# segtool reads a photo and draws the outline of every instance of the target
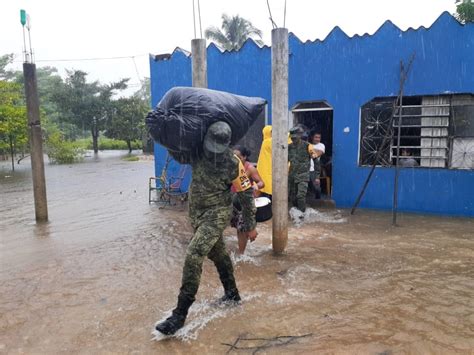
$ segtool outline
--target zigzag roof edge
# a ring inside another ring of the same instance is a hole
[[[343,30],[339,26],[335,26],[323,40],[317,38],[313,40],[307,40],[303,42],[297,35],[292,32],[289,32],[289,38],[293,38],[303,45],[317,43],[323,43],[327,41],[336,33],[341,33],[346,36],[349,40],[376,36],[381,30],[383,28],[388,25],[403,33],[414,31],[426,30],[427,31],[431,29],[443,18],[450,18],[460,26],[470,26],[474,24],[468,23],[464,24],[460,22],[451,14],[447,11],[443,11],[429,27],[426,27],[422,25],[416,28],[410,27],[405,30],[402,30],[390,20],[388,19],[383,22],[373,34],[365,33],[363,35],[355,34],[351,37]],[[240,49],[234,50],[225,50],[223,49],[213,42],[210,42],[206,49],[213,47],[219,50],[221,54],[238,52],[250,43],[254,44],[258,49],[268,49],[272,47],[268,45],[260,46],[253,38],[248,38],[244,43]],[[170,56],[171,57],[177,52],[181,52],[190,58],[191,53],[177,46]],[[160,57],[158,55],[154,57]]]

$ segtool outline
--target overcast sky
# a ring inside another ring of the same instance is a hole
[[[31,38],[38,66],[50,65],[59,68],[63,74],[63,68],[80,69],[89,73],[91,79],[97,79],[105,83],[129,76],[132,85],[137,85],[142,77],[149,76],[148,54],[170,53],[177,46],[190,50],[190,42],[194,35],[192,0],[157,0],[153,1],[137,0],[132,1],[102,0],[0,0],[0,54],[15,53],[17,62],[14,66],[21,68],[23,41],[19,12],[24,8],[31,17]],[[287,0],[286,27],[302,40],[324,39],[334,26],[339,25],[348,35],[373,33],[388,19],[404,30],[410,27],[430,26],[443,11],[455,12],[455,0]],[[271,25],[266,0],[199,0],[203,32],[210,25],[220,25],[222,12],[231,15],[237,14],[249,20],[264,33],[263,39],[266,44],[270,44]],[[283,26],[284,0],[269,0],[273,17],[278,26]],[[56,61],[62,59],[97,58],[126,56],[131,58],[109,60],[75,61]],[[56,60],[47,63],[41,60]]]

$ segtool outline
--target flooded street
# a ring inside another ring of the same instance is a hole
[[[217,274],[211,261],[205,262],[200,289],[185,326],[174,339],[153,342],[151,332],[155,322],[167,316],[175,306],[186,246],[192,234],[185,211],[175,208],[160,209],[156,204],[148,205],[148,177],[154,174],[153,160],[121,161],[120,154],[101,152],[98,158],[89,157],[82,163],[69,166],[46,165],[46,173],[50,223],[38,226],[34,222],[34,211],[29,160],[24,160],[15,173],[10,173],[8,162],[0,164],[0,263],[0,353],[127,353],[192,354],[257,353],[438,354],[472,354],[474,350],[474,220],[402,214],[399,218],[400,227],[392,228],[390,213],[359,210],[354,217],[346,210],[311,212],[312,222],[290,228],[287,253],[275,258],[271,251],[271,221],[260,225],[257,241],[249,245],[246,256],[236,257],[237,241],[234,229],[226,229],[226,241],[235,263],[236,278],[243,300],[241,307],[222,307],[213,302],[223,294]],[[275,338],[287,336],[303,336],[299,338]]]

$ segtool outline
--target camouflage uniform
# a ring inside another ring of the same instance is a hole
[[[310,171],[310,186],[312,189],[315,195],[315,199],[320,199],[321,195],[321,188],[319,184],[316,184],[315,180],[320,178],[321,170],[321,162],[319,156],[318,158],[314,158],[313,161],[314,171]]]
[[[156,330],[167,335],[173,334],[183,326],[190,307],[194,301],[199,287],[202,270],[202,265],[206,256],[214,262],[225,291],[223,301],[239,301],[240,297],[234,279],[232,262],[225,248],[223,237],[223,231],[229,223],[232,209],[232,201],[230,187],[232,182],[239,174],[239,161],[229,148],[231,136],[231,127],[223,122],[217,122],[209,127],[203,142],[204,152],[202,157],[192,163],[193,175],[190,190],[190,197],[189,214],[194,231],[194,235],[187,249],[177,307],[173,311],[170,317],[155,326]]]
[[[183,272],[181,294],[186,296],[190,301],[194,301],[199,285],[203,261],[206,256],[213,261],[217,269],[221,281],[226,291],[236,289],[232,263],[225,247],[222,235],[225,228],[229,225],[232,209],[232,201],[230,186],[238,171],[238,162],[229,148],[223,155],[221,161],[211,161],[207,159],[202,159],[193,164],[193,175],[190,190],[190,198],[189,213],[194,231],[194,236],[188,247]]]
[[[299,143],[293,143],[288,146],[288,158],[290,165],[288,181],[289,193],[289,200],[290,206],[295,206],[304,213],[306,206],[306,199],[309,177],[310,162],[311,156],[308,150],[309,143],[301,140]]]

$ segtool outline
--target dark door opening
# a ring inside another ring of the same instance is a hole
[[[325,146],[325,153],[321,157],[321,186],[322,194],[327,198],[332,196],[332,164],[333,142],[333,108],[325,101],[311,101],[298,103],[292,108],[293,120],[293,124],[302,124],[307,127],[311,137],[315,133],[321,133],[321,141]]]

